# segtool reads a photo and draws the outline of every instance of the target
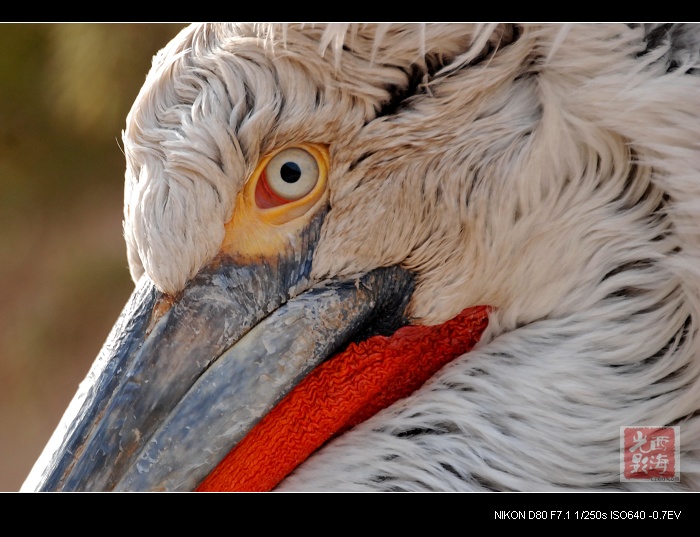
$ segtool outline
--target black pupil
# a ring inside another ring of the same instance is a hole
[[[280,171],[281,177],[286,183],[294,183],[299,180],[301,175],[301,171],[300,167],[297,163],[293,162],[285,162],[282,166]]]

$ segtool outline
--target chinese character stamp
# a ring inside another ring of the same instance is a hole
[[[621,481],[629,482],[634,481],[667,481],[676,482],[680,481],[680,427],[676,426],[672,427],[630,427],[626,426],[620,428],[620,449]]]

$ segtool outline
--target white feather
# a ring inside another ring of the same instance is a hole
[[[192,26],[159,55],[130,116],[123,140],[128,159],[125,228],[132,274],[137,278],[144,269],[164,291],[175,292],[217,253],[235,196],[260,156],[291,142],[327,143],[331,147],[331,206],[314,259],[314,279],[354,275],[383,265],[402,264],[419,274],[410,309],[416,323],[444,322],[469,305],[488,304],[496,308],[479,347],[444,369],[423,388],[326,446],[283,483],[281,490],[552,490],[589,489],[700,490],[700,224],[700,78],[689,71],[698,67],[698,50],[690,34],[675,30],[646,50],[654,29],[615,24],[491,26],[391,25]],[[681,425],[681,483],[620,482],[620,426]]]

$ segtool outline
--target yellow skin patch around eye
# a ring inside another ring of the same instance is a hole
[[[292,146],[287,146],[265,156],[261,160],[242,190],[237,196],[232,218],[225,225],[225,235],[219,254],[227,256],[239,264],[248,264],[265,260],[273,263],[278,254],[285,251],[300,238],[304,229],[320,207],[327,203],[328,195],[327,182],[329,163],[329,154],[327,146],[318,144],[296,144]],[[280,152],[291,147],[302,148],[315,158],[318,168],[318,179],[315,185],[306,195],[296,200],[284,201],[278,206],[267,208],[260,208],[256,202],[256,190],[260,181],[265,180],[264,173],[267,165],[272,158]]]

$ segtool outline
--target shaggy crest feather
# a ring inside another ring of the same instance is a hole
[[[330,208],[314,258],[313,280],[357,275],[377,267],[400,264],[415,271],[419,280],[409,308],[415,323],[442,323],[469,305],[486,304],[496,307],[479,348],[449,365],[419,391],[329,444],[282,483],[282,490],[557,490],[561,489],[700,490],[700,227],[700,88],[697,28],[597,24],[575,25],[202,25],[189,27],[155,57],[152,70],[128,118],[123,140],[127,157],[124,228],[134,280],[145,271],[165,292],[175,293],[217,253],[237,194],[260,157],[272,150],[298,141],[330,145]],[[682,477],[681,483],[621,483],[619,479],[619,429],[623,425],[681,425]]]

